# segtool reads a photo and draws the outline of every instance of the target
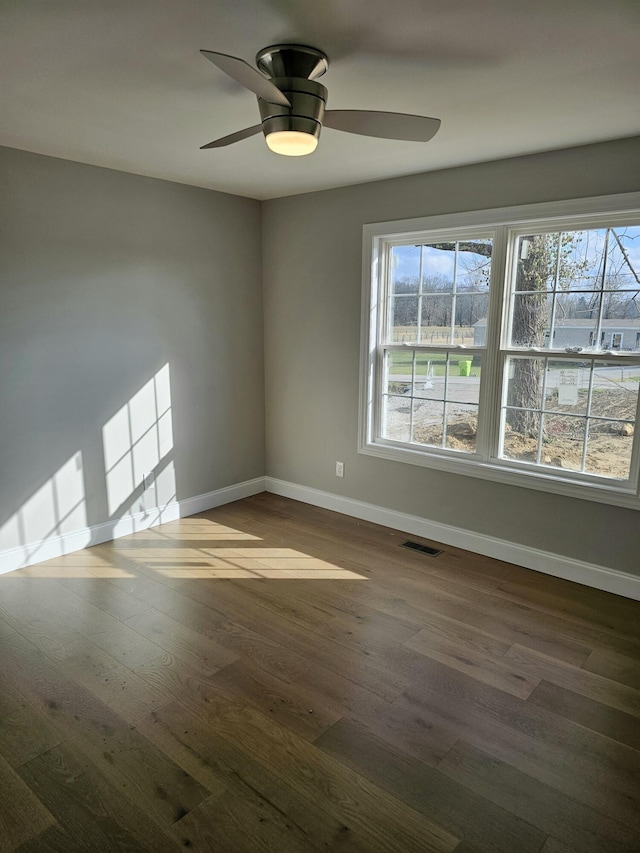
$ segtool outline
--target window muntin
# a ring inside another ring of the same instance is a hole
[[[631,387],[630,375],[640,378],[640,327],[628,322],[640,287],[640,193],[446,216],[365,227],[365,267],[372,270],[372,278],[366,276],[360,440],[359,451],[387,458],[639,509],[640,444],[635,427],[639,387]],[[633,411],[586,412],[585,388],[569,409],[566,396],[559,411],[554,409],[548,393],[535,401],[533,438],[542,440],[527,457],[505,439],[507,410],[519,408],[509,396],[509,373],[516,357],[543,361],[540,373],[566,371],[562,394],[567,394],[575,368],[594,377],[592,400],[597,398],[599,377],[623,363],[629,368],[622,393]],[[486,308],[473,324],[473,340],[467,322],[451,322],[451,312],[436,324],[430,306],[441,310],[444,296],[452,303],[453,285],[430,291],[425,284],[425,257],[442,241],[484,240],[492,238],[490,306],[487,286],[469,294],[455,288],[456,301],[467,294]],[[609,250],[607,263],[616,262],[619,281],[610,288],[606,277],[583,269],[582,281],[567,284],[551,268],[542,287],[517,291],[516,271],[523,237],[566,234],[579,245],[586,231],[592,257],[601,250],[606,229],[616,229],[616,254]],[[459,372],[458,361],[470,359],[474,370],[482,360],[482,377],[476,401],[453,401],[449,391],[420,388],[425,363],[444,351],[448,381]],[[527,295],[538,295],[546,310],[542,345],[531,340],[515,342],[512,336],[515,300]],[[390,297],[408,271],[400,259],[410,246],[414,254],[413,313],[421,320],[390,331]],[[604,302],[599,329],[593,324],[578,342],[566,338],[567,332],[558,326],[557,317],[568,311],[580,293],[588,295],[597,311]],[[453,440],[451,403],[460,406],[454,417],[477,416],[477,430],[460,453]],[[597,459],[597,443],[604,435],[625,438],[625,447],[617,450],[617,465],[612,467]],[[581,446],[579,463],[566,453],[551,455],[547,440],[559,434]],[[404,409],[403,426],[395,431],[388,417],[391,406]],[[626,317],[619,317],[621,299],[626,300]],[[393,351],[404,353],[395,363],[389,358]],[[606,316],[606,299],[616,316]],[[621,272],[621,258],[632,268]],[[425,247],[420,271],[420,245]],[[414,357],[419,371],[413,373]],[[615,293],[618,308],[611,304]]]

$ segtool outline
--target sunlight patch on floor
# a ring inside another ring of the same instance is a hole
[[[200,517],[175,520],[159,527],[131,534],[108,543],[15,571],[13,577],[112,579],[136,578],[136,569],[143,575],[175,580],[206,579],[263,579],[368,580],[365,576],[288,547],[267,547],[256,544],[249,547],[238,547],[235,543],[241,540],[256,543],[264,541],[253,534]],[[195,542],[202,543],[202,547],[189,547]],[[228,548],[220,545],[224,541],[231,543]],[[189,542],[185,548],[180,542]]]

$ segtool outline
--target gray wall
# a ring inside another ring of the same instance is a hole
[[[140,482],[115,508],[107,505],[102,428],[168,362],[170,372],[173,443],[165,441],[158,473],[169,464],[174,467],[178,498],[194,496],[264,474],[264,406],[260,204],[252,200],[8,149],[0,149],[0,529],[6,527],[0,550],[11,545],[16,514],[25,506],[42,517],[21,522],[31,531],[46,533],[48,507],[38,507],[37,494],[44,502],[72,500],[73,496],[51,495],[49,481],[62,464],[80,452],[87,524],[111,521],[142,508]]]
[[[81,477],[87,524],[105,523],[150,505],[138,482],[117,508],[108,506],[102,429],[166,363],[170,364],[173,445],[165,448],[157,473],[174,466],[178,498],[190,497],[265,474],[263,355],[266,373],[267,471],[268,475],[636,574],[640,526],[635,512],[357,455],[357,425],[362,223],[640,189],[640,139],[636,138],[277,200],[264,203],[7,149],[0,152],[0,551],[20,532],[13,521],[25,507],[38,519],[22,536],[47,528],[47,502],[64,501],[65,478]],[[55,472],[81,454],[80,474],[67,464],[62,480]],[[333,476],[336,459],[346,462],[345,480]],[[264,350],[261,275],[264,279]]]
[[[263,203],[263,258],[265,325],[267,475],[575,558],[639,574],[640,523],[636,512],[379,459],[357,454],[362,228],[363,223],[640,190],[640,138],[629,139],[280,199]],[[335,460],[346,462],[345,480],[335,478]]]

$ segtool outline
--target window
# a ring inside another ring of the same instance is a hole
[[[360,452],[586,498],[639,507],[640,444],[636,432],[640,376],[640,193],[622,196],[365,226],[365,257]]]
[[[460,239],[458,234],[448,241],[416,244],[398,243],[389,247],[388,285],[384,297],[386,303],[385,324],[381,342],[382,371],[384,377],[381,398],[380,432],[383,438],[420,445],[459,448],[456,433],[466,421],[465,448],[473,451],[479,396],[479,381],[484,343],[474,346],[474,324],[486,315],[491,265],[492,239],[490,234]]]

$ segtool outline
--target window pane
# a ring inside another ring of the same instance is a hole
[[[563,469],[578,471],[582,470],[582,460],[586,422],[585,418],[545,414],[543,418],[543,438],[540,462],[541,464]]]
[[[640,226],[621,227],[546,233],[519,237],[517,242],[516,263],[512,284],[512,315],[510,341],[513,346],[546,347],[555,349],[640,351],[640,264],[637,257],[640,244]]]
[[[434,353],[427,353],[421,352],[416,354],[416,363],[413,390],[413,395],[418,398],[427,398],[444,399],[444,380],[447,358],[447,353],[440,352]]]
[[[540,410],[545,363],[545,359],[517,358],[507,359],[508,374],[507,397],[507,406],[511,408]],[[514,423],[519,423],[517,431],[521,432],[527,420],[525,414],[521,417],[514,414],[512,419]]]
[[[478,417],[478,405],[448,403],[446,409],[446,448],[471,452],[475,452]]]
[[[629,475],[633,440],[633,424],[629,422],[590,420],[588,438],[585,470],[590,473],[618,479],[627,479]]]
[[[451,339],[453,299],[452,295],[438,295],[430,294],[422,297],[421,316],[421,323],[422,329],[421,342],[432,345],[448,345],[452,343]]]
[[[420,246],[392,246],[389,258],[389,264],[390,268],[389,275],[392,293],[418,293],[420,278]]]
[[[444,403],[430,400],[416,400],[414,403],[414,415],[413,440],[415,443],[424,444],[435,446],[442,446],[442,441],[444,417]]]
[[[399,441],[408,442],[410,438],[411,412],[411,400],[406,398],[392,395],[383,395],[383,412],[382,435],[383,438]]]
[[[585,415],[587,410],[588,392],[591,370],[591,362],[548,360],[546,367],[545,397],[544,410]]]
[[[593,364],[593,387],[590,411],[591,416],[627,422],[635,423],[638,398],[638,389],[640,378],[640,364],[630,365],[609,362]]]
[[[517,246],[517,258],[515,290],[529,292],[550,291],[554,289],[555,272],[557,253],[558,234],[550,234],[519,236]]]
[[[420,251],[418,246],[396,246],[391,248],[390,259],[390,289],[392,295],[401,294],[417,293],[419,288],[420,262]]]
[[[456,298],[454,330],[454,344],[465,345],[474,345],[474,326],[481,320],[486,320],[488,309],[488,294],[476,294],[458,293]]]
[[[541,416],[538,412],[527,413],[521,421],[512,426],[511,421],[514,413],[508,409],[503,412],[503,436],[500,456],[505,459],[536,463],[538,456],[538,440]]]
[[[548,345],[552,304],[551,298],[542,293],[515,294],[513,301],[513,309],[511,335],[511,342],[512,346],[535,347],[542,347]]]
[[[411,388],[413,365],[413,349],[401,352],[390,352],[386,353],[386,391],[390,394],[408,394]]]
[[[389,341],[395,343],[418,343],[417,333],[419,301],[417,296],[396,296],[391,298],[389,332]]]
[[[479,396],[481,369],[481,357],[458,353],[449,355],[447,391],[447,401],[461,403],[472,403],[477,406],[479,400]]]

